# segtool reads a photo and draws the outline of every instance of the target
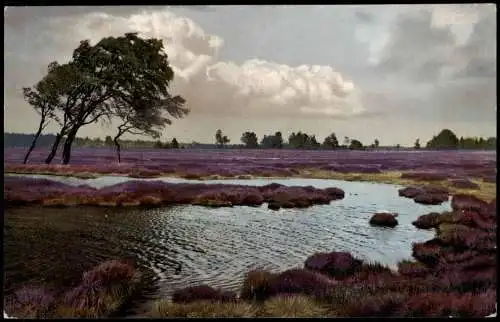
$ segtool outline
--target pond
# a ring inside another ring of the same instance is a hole
[[[304,260],[314,252],[347,251],[366,261],[376,261],[391,266],[402,260],[411,258],[411,243],[431,239],[434,232],[416,229],[411,223],[419,216],[431,212],[450,211],[450,201],[437,206],[422,205],[398,196],[400,186],[376,183],[294,178],[290,179],[274,179],[202,181],[206,183],[229,183],[253,185],[264,185],[273,182],[293,186],[336,187],[345,190],[345,198],[326,205],[319,205],[304,209],[282,209],[278,211],[268,210],[266,203],[260,207],[209,208],[187,205],[151,209],[79,207],[65,208],[19,207],[5,209],[4,243],[5,283],[6,292],[26,282],[62,280],[78,277],[81,271],[103,260],[122,256],[135,258],[143,268],[150,272],[157,288],[150,295],[156,297],[168,297],[175,288],[205,284],[230,290],[238,289],[246,272],[254,268],[261,268],[278,271],[303,265]],[[84,183],[97,188],[133,179],[123,177],[103,177],[88,180],[65,177],[34,175],[76,185]],[[373,214],[380,211],[397,212],[399,225],[394,228],[372,227],[367,223]],[[194,180],[163,178],[167,182],[199,182]]]

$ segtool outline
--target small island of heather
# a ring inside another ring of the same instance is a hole
[[[3,285],[5,318],[319,317],[496,317],[497,262],[496,145],[496,10],[491,4],[393,5],[308,6],[22,7],[5,7]]]

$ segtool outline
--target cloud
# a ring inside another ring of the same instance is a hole
[[[374,22],[375,20],[375,19],[374,15],[361,9],[362,10],[359,10],[355,11],[355,17],[360,21],[363,23],[370,24]]]
[[[405,86],[418,94],[421,102],[419,116],[429,119],[436,118],[438,114],[451,120],[483,121],[495,117],[491,107],[496,104],[496,14],[491,5],[454,5],[452,6],[435,6],[415,11],[409,11],[399,14],[387,34],[385,43],[378,52],[374,71],[386,75],[391,82],[398,81],[398,91],[404,91]],[[394,92],[389,95],[395,97]]]
[[[51,39],[47,43],[51,51],[45,53],[46,64],[55,59],[62,60],[68,59],[80,40],[89,39],[95,42],[106,36],[117,36],[130,31],[137,31],[141,36],[162,38],[171,64],[176,75],[173,84],[173,91],[186,98],[188,106],[194,114],[249,116],[298,115],[324,117],[353,117],[360,116],[367,112],[362,106],[359,99],[360,90],[349,80],[329,66],[291,66],[253,58],[240,64],[219,60],[219,51],[224,49],[224,40],[220,37],[208,34],[192,20],[175,14],[166,10],[149,11],[120,16],[102,12],[96,12],[68,17],[54,17],[42,32]]]
[[[490,77],[496,74],[496,16],[491,6],[456,5],[454,6],[436,6],[415,11],[404,12],[398,16],[395,23],[390,30],[383,48],[378,52],[377,71],[419,82],[431,82],[459,77]],[[463,37],[463,41],[458,40]]]

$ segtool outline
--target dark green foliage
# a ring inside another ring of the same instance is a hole
[[[222,131],[219,129],[218,129],[215,134],[216,144],[218,147],[222,147],[230,142],[230,140],[226,135],[222,135]]]
[[[314,135],[311,136],[307,134],[300,131],[297,133],[292,132],[289,137],[288,139],[288,143],[291,147],[296,148],[318,148],[320,145],[317,141]]]
[[[420,147],[420,143],[419,139],[417,139],[414,144],[414,148],[416,149],[420,149],[421,145]]]
[[[331,133],[330,135],[325,138],[323,144],[322,144],[324,148],[328,148],[335,149],[339,147],[339,143],[335,133]]]
[[[455,134],[450,130],[448,129],[443,129],[437,136],[433,136],[433,138],[428,142],[427,143],[427,148],[441,148],[439,149],[448,148],[458,148],[459,146],[459,140]]]
[[[264,148],[268,148],[281,149],[283,146],[283,141],[282,134],[281,132],[277,132],[273,135],[264,135],[264,136],[261,141],[260,145]]]
[[[245,146],[247,148],[257,148],[258,146],[258,139],[256,134],[254,133],[256,132],[252,132],[246,131],[248,132],[244,132],[241,137],[241,141]]]
[[[171,148],[176,149],[180,148],[179,147],[179,144],[176,138],[173,138],[171,144]]]
[[[363,149],[363,145],[359,140],[353,139],[350,142],[349,149]]]
[[[46,116],[61,126],[46,163],[50,163],[54,157],[59,145],[64,137],[63,161],[65,165],[70,161],[72,145],[80,128],[86,125],[101,121],[108,122],[117,117],[120,122],[114,142],[119,151],[118,138],[125,133],[139,134],[158,138],[164,126],[171,122],[164,114],[177,118],[186,115],[189,111],[183,107],[184,99],[178,96],[172,97],[168,92],[168,86],[174,75],[169,65],[161,40],[140,38],[136,33],[127,33],[123,36],[104,38],[92,47],[88,40],[82,41],[74,51],[70,62],[61,65],[56,62],[50,64],[47,75],[31,89],[24,89],[25,96],[30,104],[36,108],[45,107],[53,113]]]

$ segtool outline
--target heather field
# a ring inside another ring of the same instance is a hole
[[[289,317],[432,316],[483,317],[496,311],[496,224],[496,152],[429,151],[417,152],[254,150],[132,150],[123,152],[121,163],[117,163],[113,149],[75,149],[71,163],[66,166],[42,163],[46,152],[35,150],[28,165],[22,165],[23,149],[5,149],[4,200],[4,237],[6,314],[22,318],[139,316],[144,317]]]
[[[243,150],[145,150],[147,149],[122,151],[122,162],[117,164],[115,152],[111,149],[74,149],[72,163],[63,167],[57,157],[50,166],[44,163],[47,151],[43,149],[33,151],[29,164],[21,165],[25,150],[17,148],[4,149],[4,169],[5,173],[50,174],[91,178],[104,175],[128,176],[134,178],[155,178],[165,176],[172,176],[190,179],[218,179],[229,178],[248,179],[262,177],[293,177],[350,180],[422,185],[431,182],[448,187],[457,193],[472,189],[483,198],[491,200],[496,184],[496,152],[487,151],[417,151],[378,152],[371,151]]]

